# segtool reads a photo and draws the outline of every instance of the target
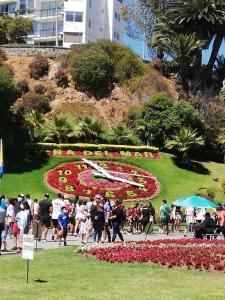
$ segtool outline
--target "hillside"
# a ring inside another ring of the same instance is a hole
[[[93,97],[89,97],[84,93],[77,91],[74,86],[74,83],[70,80],[68,87],[63,89],[56,86],[54,79],[55,73],[60,62],[60,59],[54,58],[49,58],[50,68],[49,75],[37,80],[30,78],[29,73],[29,64],[33,58],[32,56],[25,57],[17,56],[12,56],[7,59],[7,64],[13,68],[14,73],[13,80],[16,82],[25,79],[28,83],[31,90],[38,84],[44,85],[52,96],[52,100],[51,104],[52,110],[49,115],[71,115],[76,119],[85,116],[92,116],[102,121],[106,127],[110,127],[114,126],[124,118],[129,110],[143,102],[156,92],[165,91],[174,98],[176,98],[176,94],[173,82],[167,79],[149,66],[149,71],[147,75],[135,82],[134,93],[131,93],[129,89],[125,86],[118,86],[116,85],[108,97],[97,100]]]

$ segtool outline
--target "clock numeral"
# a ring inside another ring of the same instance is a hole
[[[139,184],[140,183],[146,184],[148,182],[143,178],[139,177],[138,180]]]
[[[74,191],[74,187],[70,185],[66,185],[65,189],[67,193],[68,192],[73,192]]]
[[[79,170],[83,169],[87,169],[88,168],[86,164],[78,164],[80,165],[75,165]]]
[[[58,180],[59,183],[66,183],[67,182],[67,178],[62,176],[60,176]]]
[[[57,172],[60,176],[65,175],[71,175],[72,173],[72,171],[70,170],[58,170]]]
[[[105,194],[106,197],[109,198],[115,198],[115,193],[112,191],[107,191]]]
[[[139,187],[139,190],[146,192],[148,191],[148,189],[144,187]]]
[[[137,195],[137,194],[130,190],[126,191],[127,196],[130,197],[136,197]]]
[[[91,190],[84,190],[84,191],[86,195],[90,195],[91,194]]]
[[[108,167],[108,165],[104,163],[100,163],[99,166],[105,169],[109,168]]]

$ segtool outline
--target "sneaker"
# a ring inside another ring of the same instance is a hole
[[[47,242],[45,238],[43,241],[42,239],[42,243],[46,243]]]
[[[60,241],[58,245],[61,246],[61,242]]]
[[[64,242],[64,246],[67,246],[67,244],[68,243]]]
[[[17,247],[12,247],[10,250],[14,251],[17,250]]]

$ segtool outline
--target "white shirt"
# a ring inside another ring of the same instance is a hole
[[[52,205],[53,209],[52,214],[52,219],[58,219],[58,217],[61,213],[61,208],[65,206],[64,201],[61,199],[56,199],[52,201]]]
[[[7,206],[7,213],[6,211],[7,219],[7,220],[9,223],[14,222],[15,215],[14,212],[14,206],[12,204],[9,204],[8,208]]]
[[[35,203],[34,201],[33,208],[34,215],[38,215],[39,211],[39,205],[36,201]]]
[[[33,204],[33,200],[31,199],[26,199],[26,201],[27,201],[30,208],[31,213],[33,216],[33,211],[34,209]]]

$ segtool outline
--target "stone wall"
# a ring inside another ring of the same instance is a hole
[[[22,46],[15,45],[17,46],[9,45],[0,45],[0,48],[6,52],[7,56],[31,56],[35,55],[39,53],[52,56],[56,56],[61,54],[65,54],[72,50],[68,49],[70,48],[57,47],[41,46],[36,46],[20,45]]]

